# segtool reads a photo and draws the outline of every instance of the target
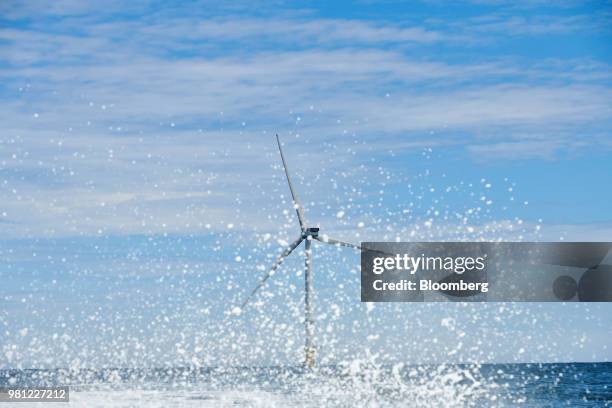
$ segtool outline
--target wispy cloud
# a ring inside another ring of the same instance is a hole
[[[508,55],[456,59],[436,51],[472,53],[481,34],[514,30],[528,36],[586,23],[584,16],[562,20],[511,18],[490,15],[475,19],[473,27],[426,21],[409,23],[323,18],[298,13],[277,15],[273,21],[256,15],[220,14],[201,19],[178,10],[151,11],[145,2],[121,13],[92,14],[88,5],[77,2],[27,14],[15,8],[5,15],[14,22],[0,34],[5,64],[0,67],[3,132],[0,147],[4,194],[12,200],[4,205],[9,233],[95,233],[110,224],[115,232],[161,231],[164,225],[175,225],[178,232],[200,228],[214,219],[239,223],[251,216],[231,210],[241,193],[268,182],[269,174],[261,171],[275,165],[271,150],[258,143],[276,132],[306,135],[307,142],[319,145],[332,143],[349,163],[369,155],[423,146],[465,145],[468,152],[502,159],[555,157],[557,151],[576,149],[587,151],[592,143],[601,148],[612,119],[612,93],[609,86],[610,66],[604,61],[529,59]],[[579,132],[580,143],[567,135]],[[265,202],[261,195],[251,208]]]

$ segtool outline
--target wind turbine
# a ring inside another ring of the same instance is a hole
[[[360,250],[360,246],[324,236],[319,235],[319,227],[309,227],[306,220],[303,207],[300,202],[291,180],[287,164],[278,135],[276,135],[277,142],[285,173],[291,194],[294,208],[295,208],[300,227],[300,234],[297,239],[290,244],[281,254],[265,275],[261,279],[257,285],[242,304],[240,310],[245,307],[257,292],[274,273],[288,256],[303,242],[305,243],[305,292],[304,303],[305,307],[304,311],[305,337],[305,358],[304,362],[306,367],[310,368],[314,367],[316,350],[314,343],[313,295],[312,278],[312,253],[311,246],[313,240],[332,245],[348,247]]]

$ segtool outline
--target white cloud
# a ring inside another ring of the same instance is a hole
[[[262,191],[273,190],[276,197],[287,193],[271,167],[278,165],[271,136],[275,131],[291,135],[314,151],[322,147],[335,155],[326,162],[328,174],[361,158],[384,152],[447,144],[465,144],[470,152],[501,158],[553,158],[557,150],[611,145],[601,142],[612,117],[612,94],[607,83],[610,70],[606,63],[589,61],[528,61],[506,57],[452,62],[433,52],[418,53],[410,47],[445,43],[460,46],[464,31],[451,32],[426,25],[401,25],[367,21],[281,16],[273,24],[260,17],[226,17],[203,19],[178,14],[166,19],[150,14],[139,21],[96,17],[76,3],[65,12],[73,17],[4,30],[1,34],[7,63],[0,71],[4,84],[1,145],[2,191],[11,197],[2,226],[7,234],[94,234],[104,226],[115,233],[197,231],[206,223],[230,222],[242,226],[265,214],[266,198]],[[296,171],[299,182],[304,170],[320,171],[320,163],[305,160]],[[581,130],[580,146],[568,135]],[[271,221],[264,218],[259,224],[262,228]],[[283,216],[273,222],[285,223]]]

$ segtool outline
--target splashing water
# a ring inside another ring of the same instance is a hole
[[[29,271],[19,263],[33,252],[56,260],[51,287],[42,275],[28,276],[30,288],[40,296],[4,297],[10,308],[28,310],[28,325],[12,317],[9,309],[0,321],[8,330],[0,349],[13,371],[4,373],[3,381],[20,384],[45,382],[71,385],[71,406],[250,407],[357,407],[540,406],[558,392],[556,385],[577,374],[584,375],[585,367],[449,364],[465,361],[521,361],[522,338],[503,334],[520,325],[537,332],[542,320],[555,314],[554,306],[569,309],[577,306],[472,305],[463,303],[441,305],[363,304],[359,302],[359,254],[343,248],[315,247],[314,266],[316,343],[320,367],[311,372],[293,366],[303,358],[303,256],[288,259],[248,308],[237,307],[280,250],[295,238],[296,222],[283,177],[276,164],[273,189],[253,185],[252,200],[267,203],[259,211],[264,222],[249,224],[239,212],[232,218],[204,224],[211,234],[132,236],[117,242],[106,236],[72,241],[68,239],[36,240],[4,252],[5,261],[25,277]],[[538,239],[541,221],[534,225],[517,216],[525,204],[516,198],[515,185],[508,180],[500,181],[503,198],[491,199],[497,183],[484,179],[441,183],[428,168],[410,176],[372,165],[347,166],[335,145],[326,145],[327,158],[311,182],[297,176],[309,219],[348,240],[445,240],[466,241]],[[606,401],[608,388],[584,390],[576,379],[579,401]],[[553,347],[547,357],[554,361],[559,356]],[[22,371],[22,367],[42,367],[43,371]],[[236,209],[243,206],[241,194],[237,194]],[[602,375],[609,375],[610,366],[604,366]],[[433,361],[449,361],[444,365],[434,365]],[[166,369],[132,367],[175,367]],[[269,200],[271,193],[280,200]]]
[[[367,360],[355,361],[347,365],[320,368],[314,371],[287,367],[265,368],[172,369],[136,370],[121,369],[66,371],[61,370],[0,372],[0,387],[17,382],[23,385],[71,384],[70,406],[83,407],[196,407],[373,407],[540,407],[575,406],[591,407],[610,406],[612,370],[611,363],[456,365],[420,366],[379,366]],[[24,408],[39,405],[23,403]]]

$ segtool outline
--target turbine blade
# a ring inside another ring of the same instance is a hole
[[[325,235],[314,238],[321,242],[336,246],[342,246],[352,248],[359,250],[362,250],[362,246],[354,244],[331,238]],[[395,254],[378,250],[367,250],[369,251],[389,256],[395,256]]]
[[[321,242],[337,246],[342,246],[356,249],[361,250],[361,246],[354,244],[346,242],[331,238],[325,235],[321,236],[314,238]]]
[[[290,176],[287,164],[285,159],[278,134],[276,134],[276,138],[282,161],[284,169],[291,193],[294,207],[295,207],[301,229],[304,231],[306,227],[306,223],[303,208],[297,196],[297,194],[293,186]]]
[[[288,246],[281,254],[277,259],[270,269],[261,279],[257,285],[242,304],[240,310],[244,308],[256,293],[274,273],[282,263],[286,257],[290,255],[296,247],[300,245],[304,238],[300,236],[300,237]]]

